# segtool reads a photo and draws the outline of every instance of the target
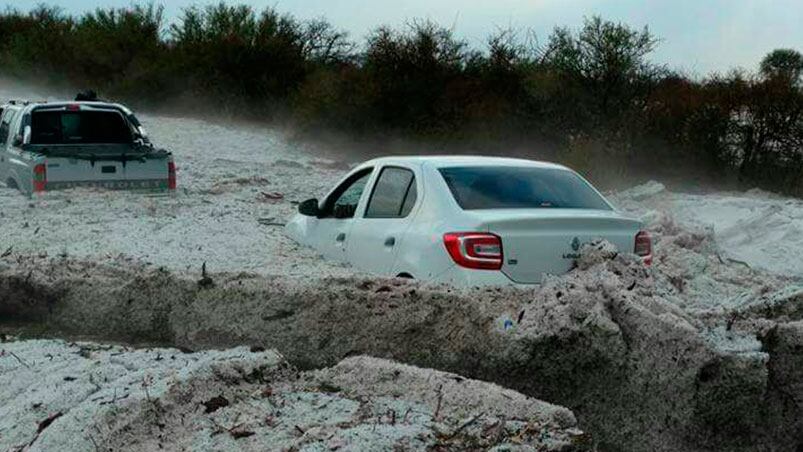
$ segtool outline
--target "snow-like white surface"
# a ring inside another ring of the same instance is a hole
[[[107,450],[146,451],[162,450],[245,451],[286,450],[312,451],[333,450],[431,450],[441,442],[440,433],[464,429],[465,435],[455,438],[453,450],[466,450],[462,445],[509,446],[508,436],[528,450],[564,450],[583,433],[576,428],[576,420],[571,410],[536,400],[498,386],[428,369],[422,369],[368,357],[352,357],[333,367],[304,374],[292,370],[276,351],[250,351],[246,347],[186,354],[174,349],[141,349],[47,340],[0,343],[0,450],[48,451],[53,450],[80,451]],[[498,424],[505,418],[506,434],[489,440],[482,434]],[[463,425],[473,417],[476,425]]]
[[[162,116],[139,115],[156,145],[173,151],[178,165],[179,191],[170,196],[79,190],[49,193],[30,199],[0,185],[0,254],[7,250],[29,254],[66,255],[100,260],[122,256],[181,271],[198,271],[204,261],[210,271],[241,271],[302,277],[350,274],[350,269],[323,261],[313,252],[290,241],[280,226],[259,223],[284,223],[296,210],[295,202],[325,193],[346,170],[342,163],[316,158],[314,150],[291,142],[279,132],[269,129]],[[713,230],[721,255],[752,267],[796,278],[803,276],[803,201],[754,190],[743,193],[717,193],[701,195],[669,192],[660,183],[649,183],[612,196],[617,207],[648,220],[669,215],[684,227]],[[39,97],[23,87],[11,86],[0,80],[0,97]]]
[[[731,257],[745,262],[755,267],[779,273],[799,276],[803,276],[803,201],[776,197],[760,192],[749,192],[744,194],[696,195],[674,196],[674,214],[679,221],[691,224],[697,223],[713,227],[719,247]]]
[[[350,274],[350,269],[334,265],[288,240],[280,227],[261,225],[259,219],[282,224],[295,211],[293,202],[322,194],[345,170],[332,162],[316,159],[311,150],[296,146],[275,131],[170,117],[140,115],[156,144],[174,151],[178,163],[180,191],[170,197],[81,190],[51,193],[30,200],[11,189],[0,188],[0,254],[8,249],[25,254],[67,255],[95,260],[116,260],[119,255],[180,271],[196,271],[206,261],[210,271],[243,271],[301,277]],[[690,322],[696,316],[722,318],[732,309],[762,303],[769,305],[785,302],[802,288],[789,282],[803,276],[803,202],[755,190],[743,193],[688,194],[668,192],[660,183],[650,183],[612,195],[613,202],[623,210],[644,218],[657,234],[659,247],[655,267],[655,294],[668,303],[658,304],[663,316],[694,332]],[[15,383],[0,388],[0,414],[0,429],[9,432],[24,420],[26,431],[0,434],[0,444],[13,445],[29,441],[38,422],[77,403],[82,406],[50,426],[42,444],[64,444],[64,437],[87,444],[90,439],[72,434],[86,426],[72,418],[95,421],[107,399],[86,399],[102,389],[95,377],[103,377],[104,394],[116,404],[124,394],[112,386],[124,380],[142,403],[142,374],[162,371],[165,381],[179,369],[187,368],[197,357],[179,356],[177,365],[164,361],[160,351],[96,350],[110,363],[91,362],[92,356],[79,360],[73,345],[46,343],[19,343],[2,347],[17,354],[1,354],[7,379]],[[578,314],[590,315],[605,327],[604,309],[586,307],[596,293],[614,293],[627,287],[617,276],[581,270],[574,274]],[[710,345],[722,352],[763,356],[756,336],[717,324],[701,333]],[[345,440],[391,436],[392,432],[375,435],[361,426],[349,430]],[[294,399],[298,411],[286,410],[294,422],[308,417],[307,400]],[[207,433],[215,425],[210,421],[193,430],[220,441],[229,437]],[[710,236],[693,231],[712,230],[717,254],[709,253]],[[358,386],[366,383],[362,368],[354,376]],[[233,418],[223,417],[229,426],[241,422],[238,411]],[[337,403],[331,405],[333,419],[342,411]],[[547,317],[546,312],[539,316],[528,315],[526,322]],[[415,436],[416,432],[398,430],[399,435]],[[247,421],[262,422],[265,418],[254,416]],[[220,352],[222,357],[245,351]],[[741,265],[783,275],[779,277]],[[687,229],[673,228],[675,221]],[[260,424],[267,434],[276,433]],[[514,312],[499,320],[514,318]],[[139,417],[130,425],[141,425]]]
[[[343,173],[343,167],[334,162],[315,158],[311,151],[292,144],[279,133],[269,129],[215,124],[206,121],[159,116],[139,115],[155,144],[174,152],[178,168],[179,191],[172,195],[148,195],[132,193],[77,190],[48,193],[30,199],[0,184],[0,253],[12,248],[14,252],[104,259],[121,255],[171,269],[198,271],[204,261],[210,271],[239,271],[295,276],[351,274],[347,269],[322,261],[315,253],[297,245],[286,237],[281,226],[296,210],[296,202],[325,193]],[[6,97],[0,88],[0,99]]]
[[[803,200],[783,197],[758,190],[736,193],[687,194],[667,191],[660,183],[652,182],[614,195],[615,204],[626,211],[643,217],[648,220],[660,212],[668,214],[683,226],[695,229],[707,229],[713,231],[717,244],[723,256],[746,264],[754,268],[793,277],[803,277]]]

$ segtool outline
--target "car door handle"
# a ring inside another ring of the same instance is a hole
[[[389,237],[385,240],[384,245],[387,247],[393,247],[395,244],[395,237]]]
[[[337,235],[336,240],[338,242],[344,242],[346,238],[346,234],[345,233],[341,233]]]

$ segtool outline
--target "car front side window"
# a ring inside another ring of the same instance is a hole
[[[323,208],[321,218],[327,218],[347,219],[353,218],[372,171],[372,168],[368,168],[357,173],[338,187],[327,200]]]

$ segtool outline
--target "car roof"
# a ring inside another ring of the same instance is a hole
[[[72,105],[76,105],[92,107],[108,108],[119,109],[129,113],[129,109],[124,106],[123,105],[111,102],[95,101],[60,101],[56,102],[51,102],[31,104],[34,107],[43,107],[47,108],[54,107],[56,108],[65,107]]]
[[[565,166],[549,162],[515,158],[469,155],[436,155],[434,156],[395,156],[378,158],[366,162],[360,166],[379,165],[388,165],[397,164],[401,165],[430,166],[438,168],[457,166],[525,166],[568,170]]]
[[[17,102],[13,103],[9,102],[5,102],[7,103],[0,104],[0,108],[7,109],[21,109],[28,105],[28,104],[19,103]]]

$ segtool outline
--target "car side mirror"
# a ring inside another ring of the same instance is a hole
[[[301,215],[308,216],[317,217],[319,213],[319,205],[317,199],[313,198],[314,199],[309,199],[299,204],[298,210]]]
[[[22,134],[16,135],[12,141],[12,145],[15,147],[20,147],[26,144],[30,144],[32,132],[30,126],[25,126]]]
[[[139,132],[136,132],[132,134],[133,143],[137,145],[142,146],[146,145],[147,141]]]

